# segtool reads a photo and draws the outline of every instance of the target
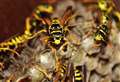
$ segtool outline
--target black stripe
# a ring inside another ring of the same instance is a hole
[[[62,72],[65,73],[66,71],[66,69],[62,68],[60,69],[64,71]]]
[[[100,29],[103,30],[107,35],[108,33],[108,27],[106,25],[102,25]]]
[[[74,73],[79,74],[81,74],[79,76],[75,76],[75,81],[76,82],[83,82],[83,80],[77,80],[76,78],[82,78],[83,79],[82,74],[81,76],[82,66],[76,66],[76,70],[77,70],[79,71]]]
[[[99,30],[96,34],[96,35],[100,34],[103,38],[105,40],[106,40],[106,36],[103,32]]]

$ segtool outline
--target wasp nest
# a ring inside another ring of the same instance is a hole
[[[94,44],[94,33],[97,28],[98,23],[96,22],[97,18],[95,17],[97,10],[94,12],[90,9],[94,8],[97,9],[97,4],[94,4],[87,6],[79,1],[71,0],[63,0],[58,2],[55,6],[55,10],[51,18],[56,17],[60,17],[65,13],[63,13],[68,6],[72,6],[72,7],[75,11],[75,15],[70,21],[67,26],[73,26],[75,27],[70,30],[70,34],[65,37],[68,39],[68,43],[67,50],[64,52],[60,50],[57,51],[57,56],[61,58],[72,58],[70,59],[74,64],[74,66],[85,65],[86,67],[86,73],[87,71],[86,80],[88,82],[120,82],[120,31],[117,27],[118,24],[114,21],[116,20],[111,19],[111,25],[110,32],[108,45],[104,47],[95,47]],[[22,49],[20,53],[20,57],[16,60],[15,60],[14,64],[10,65],[9,69],[8,69],[1,73],[2,77],[8,77],[4,79],[7,79],[11,74],[15,73],[13,80],[18,82],[23,79],[32,80],[32,82],[51,82],[47,80],[51,78],[52,78],[53,71],[55,70],[56,61],[54,56],[52,52],[48,47],[47,49],[45,44],[41,42],[41,39],[42,35],[38,36],[40,37],[35,37],[35,38],[27,42],[25,46]]]
[[[94,47],[94,33],[97,28],[97,24],[98,25],[95,20],[94,15],[97,14],[93,12],[88,9],[89,7],[93,6],[93,5],[87,6],[79,2],[77,2],[70,0],[64,0],[66,1],[62,1],[57,5],[55,15],[52,16],[56,16],[60,17],[62,15],[62,11],[65,11],[65,8],[70,5],[71,6],[76,10],[76,14],[75,18],[71,19],[72,20],[68,23],[71,25],[77,25],[71,31],[77,35],[78,37],[77,41],[78,40],[80,40],[80,45],[81,46],[77,47],[73,45],[73,47],[70,47],[71,51],[67,50],[70,51],[66,54],[71,54],[72,58],[72,60],[76,66],[77,65],[85,64],[87,68],[87,71],[90,72],[88,76],[88,82],[119,82],[120,80],[119,70],[120,71],[119,67],[120,59],[120,51],[119,53],[120,47],[120,36],[119,38],[120,32],[118,28],[117,29],[117,24],[114,20],[110,20],[113,22],[111,24],[112,28],[110,28],[110,35],[109,37],[110,41],[109,41],[107,46],[105,47],[100,48],[98,47]],[[97,7],[96,4],[94,4],[94,8],[95,7]],[[70,46],[73,44],[69,44]]]

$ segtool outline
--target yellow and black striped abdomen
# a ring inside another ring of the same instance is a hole
[[[61,24],[59,19],[58,18],[54,18],[53,17],[51,26],[49,26],[49,33],[48,33],[50,37],[50,39],[49,40],[52,47],[58,50],[65,42],[64,37],[64,30],[62,25]]]
[[[10,38],[10,40],[0,43],[0,47],[3,47],[10,48],[10,46],[12,46],[16,47],[20,44],[23,43],[28,40],[31,36],[32,35],[24,34],[23,35],[14,37],[12,38]]]
[[[8,52],[9,51],[17,55],[19,55],[19,53],[15,50],[17,49],[19,45],[21,45],[27,41],[32,38],[31,35],[27,34],[22,34],[24,35],[14,37],[7,40],[7,41],[0,43],[0,52],[5,51],[3,52]]]
[[[106,46],[106,42],[108,41],[109,30],[107,26],[108,25],[101,25],[95,33],[94,39],[97,44],[105,44]]]
[[[75,82],[83,82],[83,77],[82,70],[82,66],[77,66],[74,72],[75,72]]]
[[[67,70],[67,66],[66,65],[62,65],[60,69],[61,75],[62,78],[65,74]]]

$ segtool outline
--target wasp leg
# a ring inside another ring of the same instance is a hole
[[[42,36],[42,38],[41,36],[39,40],[42,42],[43,46],[50,46],[48,43],[48,41],[49,37],[47,36]]]
[[[55,49],[51,46],[50,46],[52,50],[52,54],[54,55],[55,59],[56,63],[55,61],[55,66],[56,72],[58,72],[60,67],[60,60],[57,55],[56,50],[57,49]]]
[[[92,48],[96,48],[101,46],[101,44],[97,44],[95,42],[92,46]]]
[[[51,49],[53,55],[54,55],[56,62],[60,61],[59,60],[59,59],[56,53],[56,49],[54,48],[50,45],[49,46]]]
[[[53,82],[58,82],[59,80],[59,76],[58,73]]]
[[[56,72],[53,82],[58,82],[61,78],[61,82],[66,82],[62,80],[61,77],[64,78],[66,77],[63,77],[66,70],[66,65],[65,67],[61,61],[61,60],[60,58],[58,64],[57,62],[58,70],[56,67],[55,74]]]
[[[64,44],[60,47],[60,50],[64,51],[63,52],[67,51],[67,49],[68,41],[66,40]]]
[[[39,31],[32,36],[27,39],[31,39],[39,35],[40,33],[45,32],[47,31],[45,30],[41,30]]]
[[[14,75],[12,73],[5,82],[12,82],[13,78],[14,78]]]
[[[7,51],[7,50],[17,55],[18,56],[20,56],[20,54],[16,51],[12,49],[8,48],[0,48],[0,51]]]
[[[30,23],[30,18],[28,18],[30,17],[26,18],[26,25],[25,32],[24,33],[28,35],[31,35],[31,30],[30,32],[31,28]]]
[[[2,62],[0,62],[0,70],[1,72],[4,67],[4,63]]]
[[[93,31],[88,31],[90,32],[86,32],[84,38],[83,36],[83,40],[93,35]]]
[[[35,68],[41,72],[50,80],[52,78],[51,75],[48,74],[47,70],[43,69],[38,65],[36,65]]]
[[[59,66],[60,64],[59,59],[56,52],[56,49],[52,48],[52,54],[53,52],[55,59],[56,63],[55,67],[57,72],[59,70]]]

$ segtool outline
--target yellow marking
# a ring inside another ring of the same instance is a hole
[[[82,80],[82,77],[75,77],[75,80]]]
[[[20,41],[23,39],[23,38],[19,36],[18,37]]]
[[[53,33],[60,32],[62,31],[57,30],[59,31],[52,31],[51,34]]]
[[[13,76],[15,75],[10,75],[9,78],[4,82],[12,82],[12,80],[14,77]]]
[[[45,32],[47,31],[45,30],[41,30],[39,31],[32,36],[30,36],[26,39],[28,40],[33,38],[40,34],[40,33]]]
[[[11,42],[14,44],[16,44],[16,41],[13,39],[11,39]]]
[[[47,7],[43,5],[40,5],[37,7],[40,12],[44,12],[53,13],[53,7],[49,5],[47,5]],[[38,12],[38,11],[37,10],[37,12]]]
[[[99,0],[98,5],[100,9],[104,11],[107,10],[107,5],[106,0]]]
[[[52,22],[52,24],[60,24],[60,20],[58,19],[53,19]]]
[[[42,32],[46,32],[46,30],[41,30],[39,31],[32,36],[31,36],[24,34],[21,36],[16,37],[13,39],[11,39],[11,41],[1,43],[0,46],[7,46],[5,47],[1,47],[0,50],[1,52],[1,50],[6,51],[7,50],[14,53],[19,56],[19,53],[14,50],[9,48],[10,45],[15,45],[16,48],[18,44],[21,43],[25,42],[26,41],[35,37]]]
[[[80,71],[79,73],[75,73],[75,76],[80,76],[81,75]]]
[[[61,67],[60,71],[63,73],[64,73],[64,71]]]
[[[31,30],[30,22],[30,18],[28,16],[26,19],[26,28],[24,33],[28,35],[31,35],[30,28]]]
[[[118,18],[120,22],[120,12],[116,12],[118,11],[114,12],[114,13]]]
[[[37,9],[36,12],[38,14],[40,14],[40,10]]]
[[[21,39],[20,41],[19,37],[15,37],[16,42],[21,43]]]
[[[45,5],[40,5],[36,8],[35,12],[37,12],[35,13],[33,12],[33,14],[35,16],[36,19],[40,19],[40,17],[37,14],[40,14],[41,12],[53,13],[53,7],[49,5],[47,7]],[[36,14],[36,13],[38,13]]]
[[[79,70],[75,70],[75,72],[79,72]]]
[[[99,0],[98,5],[101,10],[102,11],[104,11],[102,13],[103,15],[101,19],[102,21],[102,23],[106,23],[107,21],[107,17],[106,17],[112,10],[114,8],[110,6],[108,9],[107,5],[107,1],[105,0]]]
[[[63,73],[60,74],[63,78],[64,74]]]
[[[38,21],[40,18],[37,14],[33,13],[33,15]]]
[[[94,38],[97,40],[104,40],[104,38],[99,34]]]
[[[63,65],[62,67],[65,71],[66,70],[66,66]]]
[[[33,26],[36,26],[37,25],[36,22],[33,22]]]
[[[103,24],[107,22],[107,16],[104,16],[103,14],[102,18],[102,22]]]
[[[111,12],[113,9],[114,8],[110,6],[107,10],[107,14]]]
[[[25,34],[26,35],[20,36],[24,39],[21,40],[25,41],[23,40],[29,38],[29,36]]]
[[[56,44],[60,44],[60,40],[55,40],[54,43]]]

